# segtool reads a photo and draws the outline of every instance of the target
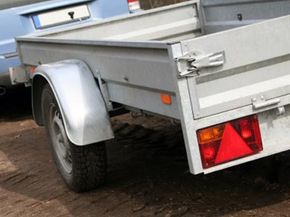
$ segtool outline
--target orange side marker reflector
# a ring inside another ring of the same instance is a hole
[[[160,94],[161,100],[163,104],[167,105],[171,105],[172,103],[172,99],[170,95],[166,94]]]
[[[28,68],[28,72],[32,74],[34,74],[36,72],[36,68],[38,67],[35,66],[29,66]]]

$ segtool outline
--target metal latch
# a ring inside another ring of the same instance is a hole
[[[266,100],[264,96],[262,96],[258,99],[256,98],[252,98],[252,103],[254,111],[255,110],[262,109],[267,107],[278,106],[278,104],[282,101],[278,98]]]
[[[264,96],[260,96],[260,98],[252,98],[253,111],[254,110],[264,109],[269,107],[270,108],[277,108],[276,114],[278,115],[276,116],[284,115],[286,111],[285,106],[281,105],[279,105],[281,101],[279,98],[277,98],[266,100]]]
[[[189,53],[181,57],[177,58],[176,57],[177,66],[180,78],[181,77],[189,77],[198,75],[200,70],[204,68],[216,67],[221,66],[224,64],[225,60],[225,56],[224,51],[220,52],[219,52],[207,54],[198,54],[194,52],[193,53]]]

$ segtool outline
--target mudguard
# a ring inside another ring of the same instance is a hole
[[[50,64],[45,64],[37,67],[36,72],[33,76],[33,86],[32,90],[33,100],[33,111],[36,122],[40,125],[44,122],[42,121],[41,100],[41,91],[44,83],[48,82],[53,91],[62,115],[67,135],[71,142],[79,146],[86,145],[112,139],[114,136],[109,117],[104,100],[91,71],[85,63],[79,60],[67,60]]]

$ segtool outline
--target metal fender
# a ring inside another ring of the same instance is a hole
[[[34,118],[39,125],[43,125],[41,106],[41,95],[43,84],[48,82],[53,91],[62,115],[67,135],[71,142],[79,146],[100,142],[114,138],[114,136],[109,117],[104,100],[91,71],[85,63],[79,60],[67,60],[49,64],[45,64],[37,67],[36,72],[32,77],[33,81],[32,89],[33,107]]]

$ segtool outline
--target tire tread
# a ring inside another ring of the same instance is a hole
[[[54,160],[59,171],[62,177],[69,188],[76,192],[83,192],[92,190],[100,186],[104,183],[106,179],[107,165],[107,160],[106,147],[105,142],[96,143],[83,146],[78,146],[70,142],[69,143],[71,151],[72,163],[72,174],[67,174],[62,167],[58,159],[54,149],[52,143],[51,135],[48,128],[48,117],[46,117],[47,113],[47,106],[51,103],[57,104],[55,97],[51,88],[48,83],[43,87],[42,98],[42,110],[44,123],[48,137],[49,137],[51,150],[52,150]]]

